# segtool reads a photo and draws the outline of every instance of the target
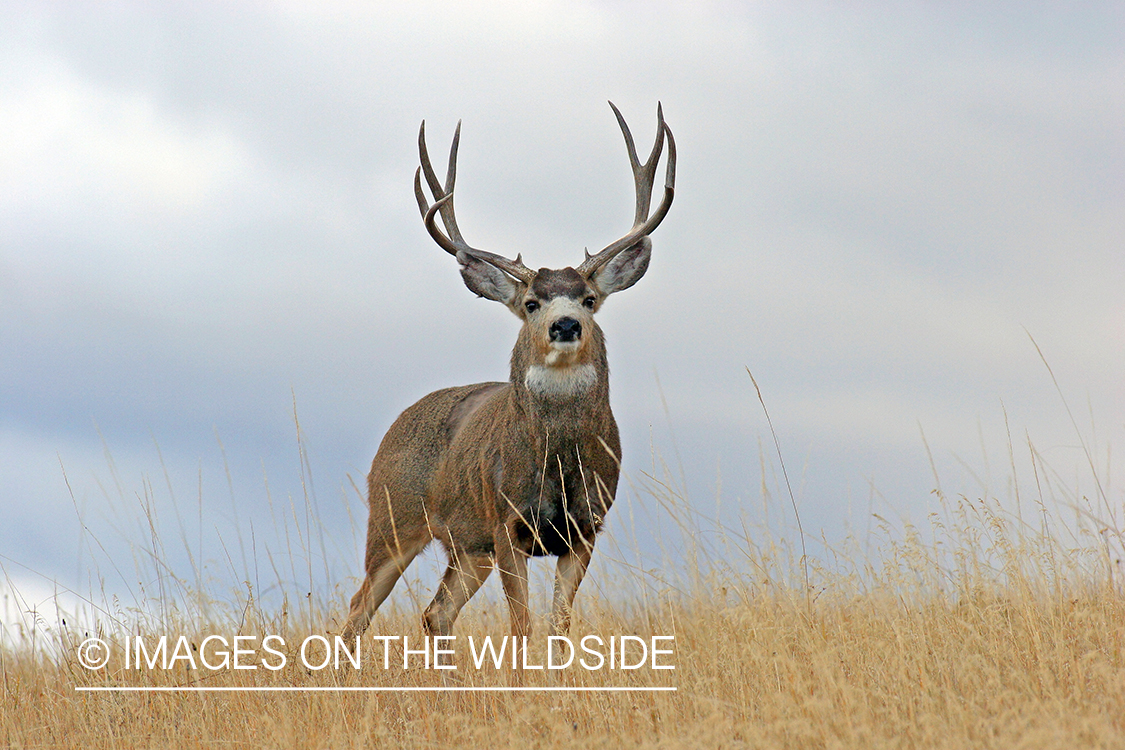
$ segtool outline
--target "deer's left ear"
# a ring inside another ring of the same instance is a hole
[[[604,296],[629,288],[643,276],[647,269],[650,261],[652,245],[650,238],[645,236],[632,246],[621,251],[593,274],[590,280]]]

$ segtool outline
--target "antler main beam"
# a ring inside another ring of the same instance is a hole
[[[588,253],[585,261],[576,269],[579,273],[588,278],[622,251],[634,245],[657,228],[668,212],[674,197],[676,150],[673,134],[664,121],[661,106],[658,102],[658,124],[656,140],[648,159],[644,164],[640,164],[631,132],[617,107],[610,102],[624,136],[634,177],[636,196],[636,209],[633,230],[591,257]],[[662,152],[665,139],[667,139],[668,151],[663,198],[655,212],[649,215],[649,210],[657,166]]]
[[[452,142],[447,170],[446,182],[443,187],[432,166],[425,140],[425,123],[423,119],[420,127],[418,143],[419,147],[420,166],[416,171],[414,184],[415,194],[427,231],[439,246],[456,257],[464,264],[470,260],[462,254],[487,263],[526,283],[530,283],[535,278],[535,272],[525,266],[519,254],[514,261],[492,253],[474,248],[467,244],[457,225],[453,202],[456,173],[456,164],[461,124],[459,120]],[[429,204],[422,186],[423,173],[435,200],[433,204]],[[443,233],[435,222],[439,212],[448,234]]]

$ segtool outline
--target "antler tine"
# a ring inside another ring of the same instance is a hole
[[[658,125],[655,143],[645,164],[640,164],[631,132],[619,109],[611,102],[610,103],[625,139],[631,168],[633,172],[636,192],[636,208],[634,226],[642,224],[648,216],[655,173],[663,147],[664,123],[661,105],[658,102]]]
[[[464,248],[469,249],[457,225],[453,203],[453,193],[456,175],[456,161],[461,125],[459,120],[452,143],[445,187],[440,183],[432,166],[425,139],[425,123],[423,119],[420,127],[418,143],[421,167],[416,171],[415,184],[415,194],[428,231],[438,244],[448,252],[455,255],[458,249]],[[448,236],[442,234],[433,221],[430,207],[422,189],[421,177],[424,174],[429,187],[435,198],[434,208],[440,211]]]
[[[436,224],[435,219],[438,212],[443,210],[453,196],[447,195],[437,200],[432,206],[428,205],[421,189],[419,169],[415,177],[415,186],[416,196],[419,201],[419,205],[423,212],[424,225],[428,232],[438,245],[451,254],[457,256],[459,252],[473,249],[463,242],[458,243],[443,234]]]
[[[672,133],[663,118],[662,107],[658,102],[658,125],[655,143],[647,161],[643,164],[639,163],[632,135],[618,108],[610,102],[625,138],[636,189],[636,210],[633,229],[626,235],[592,256],[587,253],[586,258],[576,271],[588,278],[620,252],[634,245],[657,228],[669,210],[674,197],[676,154],[675,142]],[[666,140],[668,147],[664,193],[661,203],[653,214],[649,215],[649,210],[656,169]]]
[[[424,119],[420,127],[418,143],[419,147],[420,167],[416,170],[414,184],[415,194],[427,231],[439,246],[456,257],[464,266],[469,260],[462,254],[469,255],[493,266],[526,283],[530,283],[535,278],[535,272],[523,265],[521,255],[513,261],[489,252],[473,248],[466,243],[457,225],[453,203],[456,174],[456,166],[461,124],[459,120],[452,142],[444,188],[440,182],[430,160],[425,140],[425,124]],[[422,184],[423,174],[435,200],[431,206],[427,200]],[[439,212],[448,234],[442,233],[435,220]]]

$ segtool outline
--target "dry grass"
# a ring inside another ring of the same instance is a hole
[[[1121,532],[1096,520],[1095,506],[1111,514],[1108,499],[1065,498],[1058,507],[1086,506],[1067,528],[1038,501],[1034,528],[993,499],[944,499],[924,533],[907,525],[897,533],[884,526],[873,554],[834,549],[820,561],[788,552],[794,545],[717,527],[702,535],[693,511],[666,486],[653,483],[642,492],[655,493],[659,510],[679,523],[687,545],[706,537],[718,540],[710,551],[692,545],[689,570],[674,580],[612,561],[595,571],[581,592],[574,635],[675,635],[674,670],[526,672],[521,682],[508,670],[472,670],[464,639],[505,633],[506,613],[494,602],[474,600],[458,623],[458,670],[451,675],[421,668],[384,670],[378,659],[365,659],[363,671],[299,667],[295,647],[307,635],[337,629],[345,597],[319,612],[300,607],[263,611],[247,592],[222,604],[199,591],[177,598],[166,592],[186,590],[170,577],[157,609],[119,610],[83,630],[61,622],[41,624],[34,648],[27,640],[0,646],[0,747],[296,747],[327,748],[415,747],[631,747],[924,748],[1125,747],[1125,601],[1119,579]],[[125,669],[120,658],[125,636],[184,635],[197,646],[207,635],[280,634],[288,645],[288,666],[278,671]],[[83,686],[512,686],[675,686],[673,693],[507,692],[92,693],[75,690]],[[381,609],[372,631],[419,637],[418,612],[410,603]],[[76,644],[95,633],[112,643],[115,658],[102,671],[89,672],[76,661]],[[542,657],[542,643],[535,641],[532,662]]]

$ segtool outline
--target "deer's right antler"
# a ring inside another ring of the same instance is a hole
[[[415,173],[415,195],[427,230],[438,245],[454,256],[464,265],[468,263],[470,257],[487,263],[529,285],[537,274],[522,263],[522,259],[519,254],[514,261],[492,253],[471,247],[465,241],[456,222],[453,200],[456,175],[456,163],[461,124],[459,120],[452,143],[448,164],[446,182],[444,188],[438,179],[430,161],[425,140],[425,123],[423,119],[419,133],[419,152],[421,165]],[[433,206],[429,204],[422,187],[422,173],[435,199]],[[442,232],[436,224],[436,217],[439,212],[448,235]]]

